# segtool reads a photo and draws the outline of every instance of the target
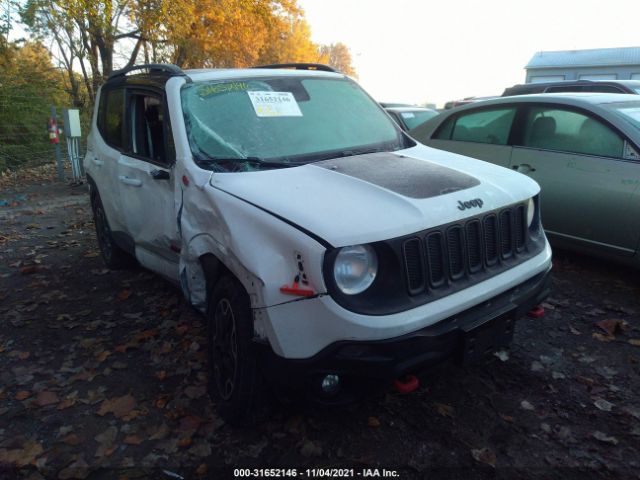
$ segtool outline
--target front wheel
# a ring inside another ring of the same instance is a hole
[[[224,275],[218,282],[209,296],[207,312],[207,330],[209,349],[210,377],[210,392],[216,403],[219,415],[231,425],[249,425],[258,421],[265,414],[267,402],[263,379],[258,369],[253,340],[253,315],[251,311],[249,298],[242,284],[232,275]]]

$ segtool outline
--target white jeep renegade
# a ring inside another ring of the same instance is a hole
[[[97,100],[85,161],[98,240],[106,265],[116,269],[134,260],[180,285],[187,299],[206,314],[213,395],[224,418],[234,423],[251,419],[264,399],[265,387],[299,382],[329,402],[347,393],[358,378],[397,379],[448,357],[471,363],[510,342],[515,321],[548,295],[551,253],[539,220],[537,184],[524,175],[487,163],[416,144],[352,79],[321,65],[295,64],[233,70],[182,70],[172,65],[144,65],[113,73],[102,87]]]

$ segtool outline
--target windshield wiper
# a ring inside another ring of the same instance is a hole
[[[261,168],[287,168],[299,165],[294,164],[264,160],[258,157],[245,157],[241,158],[235,157],[207,157],[205,158],[199,158],[195,161],[200,165],[219,165],[227,171],[235,171],[239,170],[236,168],[238,164],[247,164]]]

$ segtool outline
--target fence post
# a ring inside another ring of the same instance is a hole
[[[59,143],[55,143],[54,146],[55,155],[57,167],[57,175],[60,182],[65,180],[64,176],[64,172],[62,160],[61,155],[61,151]],[[51,117],[54,121],[57,129],[58,123],[57,118],[56,107],[52,105],[51,108]]]

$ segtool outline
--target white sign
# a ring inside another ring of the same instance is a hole
[[[410,112],[402,112],[401,115],[404,118],[413,118],[415,117],[414,113]]]
[[[303,116],[292,93],[288,92],[258,91],[247,91],[255,111],[258,117]]]

